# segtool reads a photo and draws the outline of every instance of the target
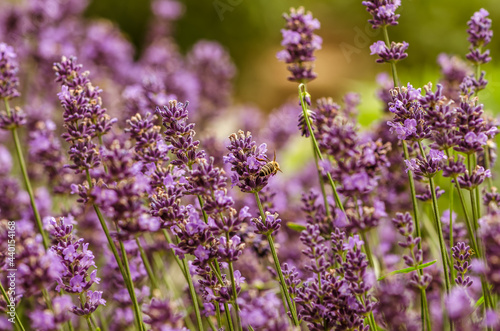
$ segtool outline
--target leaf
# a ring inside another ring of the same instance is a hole
[[[295,231],[300,232],[306,229],[306,226],[297,223],[291,222],[287,222],[287,226],[291,229]]]
[[[421,265],[415,267],[411,267],[393,271],[386,275],[382,276],[378,278],[378,281],[380,281],[384,279],[389,276],[391,276],[397,274],[408,273],[416,270],[425,268],[437,262],[437,260],[433,260],[433,261],[425,263]]]
[[[248,325],[248,329],[251,331],[254,331],[253,327],[250,325]]]
[[[474,305],[475,310],[476,309],[481,306],[484,302],[484,296],[481,296]]]

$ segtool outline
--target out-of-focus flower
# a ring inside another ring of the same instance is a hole
[[[310,12],[306,13],[303,7],[296,9],[292,8],[289,14],[282,15],[286,21],[285,29],[281,30],[283,39],[281,44],[286,48],[276,54],[279,60],[289,64],[288,69],[291,73],[288,80],[298,82],[306,82],[315,79],[317,75],[313,71],[313,65],[309,63],[315,61],[314,51],[321,49],[322,40],[319,36],[314,34],[314,30],[319,29],[320,25],[319,21],[313,18]]]

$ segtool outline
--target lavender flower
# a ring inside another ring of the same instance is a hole
[[[265,235],[272,234],[270,235],[275,235],[280,228],[281,226],[281,219],[280,219],[278,214],[277,213],[271,214],[270,212],[266,212],[266,219],[264,220],[263,221],[261,217],[257,218],[254,218],[253,221],[257,228],[257,233]]]
[[[85,315],[89,315],[95,311],[99,305],[105,305],[106,301],[101,298],[102,292],[98,291],[91,291],[90,287],[95,283],[99,284],[100,280],[97,276],[97,269],[90,271],[91,267],[96,268],[93,252],[88,249],[89,243],[84,243],[84,239],[76,239],[73,234],[73,225],[69,225],[65,223],[64,218],[57,220],[53,217],[50,221],[51,231],[51,235],[55,238],[56,245],[52,246],[52,250],[56,253],[65,269],[57,280],[57,285],[56,290],[63,290],[70,293],[80,294],[84,294],[85,301],[82,301],[80,307],[73,306],[71,310],[74,314],[81,316]]]
[[[152,298],[150,304],[144,305],[143,309],[144,313],[147,317],[145,317],[145,323],[149,324],[155,330],[162,330],[163,328],[167,328],[172,331],[181,330],[180,325],[182,315],[175,311],[175,308],[170,300],[161,300],[156,298]]]
[[[478,165],[472,172],[471,174],[466,170],[464,174],[458,176],[458,182],[462,188],[469,190],[473,190],[474,189],[484,182],[485,178],[491,177],[491,172],[488,168],[486,171],[483,167]]]
[[[466,288],[471,286],[473,282],[469,276],[466,276],[466,274],[470,268],[470,259],[473,252],[470,247],[463,242],[458,242],[455,246],[451,248],[453,253],[453,257],[455,262],[454,267],[459,273],[455,279],[455,283],[460,286]]]
[[[378,63],[385,63],[396,62],[405,59],[409,55],[405,52],[409,46],[409,44],[405,42],[399,43],[392,42],[389,48],[384,41],[378,41],[370,46],[370,51],[371,51],[370,55],[377,55],[380,57],[375,61]]]
[[[319,21],[313,18],[310,12],[306,13],[303,7],[296,9],[292,8],[289,14],[282,15],[286,21],[286,29],[281,30],[283,39],[281,44],[285,49],[277,53],[277,59],[291,65],[287,67],[291,74],[288,78],[290,81],[301,82],[306,82],[315,79],[317,75],[313,71],[313,65],[308,63],[315,61],[314,51],[321,49],[322,38],[314,34],[314,30],[319,29],[320,25]]]
[[[372,15],[372,19],[367,21],[372,24],[372,29],[377,29],[386,26],[391,25],[393,26],[398,24],[399,14],[394,13],[401,4],[401,0],[370,0],[368,1],[363,1],[362,3],[366,8],[367,11]]]
[[[18,71],[19,71],[18,64],[16,60],[17,55],[16,54],[13,47],[8,45],[4,43],[0,43],[0,99],[9,99],[14,98],[19,96],[20,94],[18,90],[19,86]]]
[[[485,256],[487,265],[486,276],[489,283],[493,286],[492,291],[497,294],[500,293],[500,262],[498,258],[500,251],[500,219],[498,214],[488,214],[479,220],[480,227],[479,230],[479,235],[485,247]]]
[[[491,19],[488,18],[489,14],[485,9],[480,9],[479,11],[474,13],[470,20],[467,22],[468,28],[467,32],[469,36],[468,40],[471,44],[469,48],[470,52],[466,55],[467,59],[476,64],[483,64],[491,61],[491,57],[489,57],[489,50],[482,52],[482,47],[488,45],[493,35],[493,31],[491,29]]]
[[[266,163],[266,157],[267,148],[266,144],[262,144],[257,147],[256,142],[252,140],[252,136],[250,132],[245,133],[240,130],[237,134],[234,133],[229,136],[230,144],[227,148],[229,150],[229,154],[224,157],[224,163],[231,164],[231,169],[233,172],[231,176],[231,181],[233,188],[236,184],[243,192],[257,192],[266,186],[269,178],[269,176],[260,176],[259,174],[261,169]]]
[[[67,58],[63,57],[60,63],[54,63],[54,70],[56,73],[56,81],[62,84],[61,92],[58,95],[59,99],[64,110],[63,116],[67,132],[63,134],[63,138],[67,141],[71,143],[69,153],[72,163],[69,167],[79,172],[94,168],[100,164],[100,156],[96,145],[91,141],[95,137],[101,137],[106,133],[110,131],[111,127],[117,120],[109,117],[106,113],[106,109],[102,108],[100,95],[102,91],[98,88],[93,86],[88,78],[89,72],[82,72],[82,65],[76,64],[76,57]]]
[[[449,99],[458,103],[460,95],[460,90],[459,85],[461,84],[465,77],[471,75],[472,71],[468,64],[463,60],[456,56],[450,56],[444,53],[438,55],[437,61],[441,68],[442,78],[439,83],[443,85],[443,94]]]
[[[419,156],[420,157],[416,159],[404,160],[407,167],[406,172],[411,171],[416,175],[431,178],[440,170],[442,169],[443,164],[443,160],[447,159],[447,156],[442,151],[431,149],[425,159]]]
[[[200,83],[200,99],[196,114],[198,120],[202,123],[214,116],[216,110],[228,106],[232,89],[231,79],[235,76],[236,70],[227,51],[219,44],[215,42],[201,41],[194,45],[187,57],[187,64],[190,69],[196,73]]]
[[[397,243],[402,247],[410,250],[411,255],[404,255],[403,258],[406,265],[411,267],[419,265],[423,263],[423,251],[417,247],[421,240],[420,236],[415,238],[413,236],[414,227],[413,224],[413,220],[410,214],[407,211],[405,214],[397,213],[395,218],[392,219],[393,225],[397,228],[399,233],[404,237],[406,241]]]
[[[195,133],[194,128],[194,124],[187,122],[188,118],[188,113],[187,108],[189,103],[187,102],[184,104],[176,101],[176,100],[172,100],[162,109],[158,107],[156,111],[161,117],[165,129],[165,141],[172,146],[172,151],[178,159],[171,162],[172,165],[185,165],[189,167],[203,157],[203,152],[197,151],[199,145],[199,141],[194,139]]]

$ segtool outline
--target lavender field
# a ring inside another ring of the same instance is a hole
[[[496,78],[495,55],[491,8],[478,6],[461,24],[458,35],[469,47],[459,54],[447,54],[447,44],[452,38],[443,37],[433,80],[422,84],[418,69],[409,69],[405,62],[424,53],[398,37],[399,24],[413,15],[400,0],[361,0],[354,9],[364,15],[371,33],[357,34],[352,44],[340,43],[339,49],[348,63],[359,52],[372,56],[370,65],[380,72],[369,79],[377,84],[377,104],[362,105],[366,90],[340,95],[337,86],[323,96],[311,84],[341,64],[316,60],[332,37],[322,38],[322,24],[308,8],[283,6],[282,28],[266,32],[282,38],[271,61],[287,70],[287,76],[276,75],[272,66],[264,80],[283,82],[293,98],[280,100],[280,106],[272,110],[241,102],[238,72],[248,72],[222,43],[202,38],[186,50],[174,31],[188,8],[179,0],[152,0],[144,39],[140,47],[112,21],[89,17],[86,0],[29,0],[0,3],[0,330],[90,331],[277,330],[500,330],[500,195],[496,187],[498,122],[493,108],[497,83],[488,83],[489,76]],[[212,10],[221,22],[243,2],[214,0]],[[264,95],[247,93],[255,104],[272,103],[282,96],[271,90]],[[359,47],[360,37],[370,40],[366,47]],[[327,4],[334,11],[335,1]]]

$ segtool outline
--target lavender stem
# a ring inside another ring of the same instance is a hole
[[[45,250],[48,250],[50,243],[48,239],[47,235],[43,228],[43,225],[40,214],[36,205],[34,193],[31,184],[27,171],[27,169],[22,150],[17,128],[11,128],[12,136],[14,142],[19,164],[27,192],[30,198],[30,202],[33,212],[38,230],[42,236],[43,243]],[[4,102],[7,113],[9,117],[11,113],[10,106],[8,100],[4,97]]]
[[[173,250],[172,251],[173,255],[183,274],[188,284],[189,289],[196,317],[199,330],[204,330],[198,303],[197,294],[194,288],[191,275],[187,264],[186,259],[181,259],[177,256]],[[162,229],[163,234],[168,243],[171,245],[174,244],[172,240],[166,229]]]
[[[145,267],[152,286],[152,290],[159,289],[159,286],[148,258],[143,248],[139,238],[137,235],[135,239],[139,249],[140,255]]]
[[[307,109],[307,105],[304,99],[307,95],[306,86],[305,84],[301,83],[298,88],[299,92],[299,99],[302,107],[303,113],[311,138],[313,142],[314,151],[320,161],[323,161],[323,157],[312,129],[310,120],[309,115]],[[332,178],[330,173],[327,173],[328,180],[332,188],[337,208],[340,208],[345,215],[345,210],[337,191],[336,186]]]
[[[267,234],[266,236],[270,246],[271,251],[275,265],[276,270],[278,274],[280,283],[285,296],[289,311],[291,312],[292,321],[295,326],[299,326],[300,324],[298,320],[296,311],[292,303],[288,288],[286,285],[279,260],[276,252],[272,236],[272,234]],[[261,216],[262,220],[266,220],[266,216],[263,209],[258,192],[254,192],[255,197]],[[286,312],[287,307],[284,307]]]
[[[15,319],[17,323],[15,325],[21,329],[21,331],[25,331],[25,329],[16,311],[15,315]],[[0,283],[0,291],[1,291],[4,298],[7,303],[11,303],[10,302],[9,298],[1,282]]]
[[[122,240],[119,240],[120,250],[121,250],[124,266],[128,281],[129,281],[129,293],[130,293],[135,315],[139,330],[143,330],[145,331],[145,327],[142,321],[141,312],[137,299],[135,292],[133,281],[131,275],[127,256],[125,248]]]

